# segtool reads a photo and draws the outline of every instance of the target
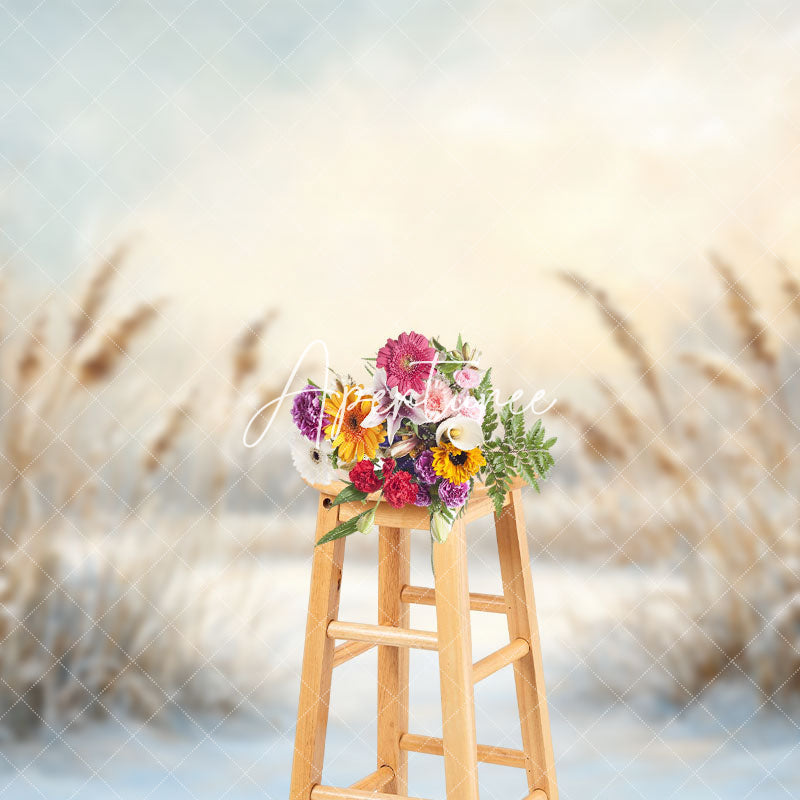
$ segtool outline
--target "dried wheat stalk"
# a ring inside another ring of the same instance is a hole
[[[781,288],[787,300],[788,306],[796,316],[800,317],[800,281],[787,263],[781,260],[777,263],[783,274],[783,278],[781,284]]]
[[[82,341],[88,332],[96,325],[101,310],[108,296],[111,286],[130,250],[130,244],[124,243],[119,246],[105,259],[101,262],[92,276],[83,295],[78,303],[78,310],[74,317],[71,334],[69,342],[70,348]]]
[[[711,384],[718,388],[730,390],[756,400],[763,400],[765,396],[764,390],[738,366],[721,354],[707,352],[689,351],[680,354],[679,359],[693,368]]]
[[[757,360],[774,369],[777,359],[777,349],[771,341],[765,320],[752,296],[730,266],[715,254],[711,254],[710,260],[722,282],[725,290],[728,307],[741,333],[745,348],[751,351]]]
[[[94,488],[107,480],[96,475],[114,452],[113,431],[101,427],[101,416],[86,415],[93,428],[88,440],[85,427],[72,424],[82,415],[74,413],[77,402],[92,403],[93,397],[79,391],[80,386],[97,390],[113,379],[137,338],[151,327],[160,305],[143,304],[117,320],[99,323],[118,266],[127,250],[121,247],[97,269],[66,328],[60,365],[46,372],[45,314],[19,347],[3,348],[0,366],[7,389],[29,388],[30,401],[23,404],[24,420],[0,415],[3,453],[0,508],[0,728],[20,732],[61,719],[59,729],[77,713],[121,699],[130,710],[148,717],[172,701],[206,708],[233,707],[236,701],[226,680],[239,684],[242,675],[229,668],[225,681],[217,680],[220,670],[206,667],[204,652],[217,659],[215,614],[220,614],[220,599],[239,587],[226,584],[215,601],[187,579],[192,563],[208,556],[208,538],[196,536],[180,555],[171,547],[173,529],[165,529],[163,538],[150,531],[155,519],[134,530],[143,509],[130,509],[125,500],[140,479],[168,457],[186,427],[189,399],[170,412],[145,453],[134,457],[138,468],[133,476],[126,456],[124,471],[111,478],[108,495],[118,506],[104,506]],[[258,344],[273,316],[269,315],[239,343],[233,369],[238,388],[259,369]],[[128,373],[119,381],[131,396],[142,383]],[[57,412],[59,424],[51,421],[49,412]],[[131,547],[120,548],[123,535]],[[114,531],[114,537],[96,536]]]
[[[233,354],[233,371],[232,382],[234,391],[240,391],[244,381],[258,369],[259,363],[259,349],[264,336],[279,314],[276,309],[271,309],[260,318],[245,328],[237,342]]]
[[[77,377],[80,384],[85,387],[109,379],[121,360],[128,352],[134,337],[144,331],[153,322],[160,312],[160,305],[153,303],[143,303],[122,319],[109,331],[100,335],[100,341],[91,353],[78,363]]]
[[[641,417],[634,412],[618,395],[608,384],[605,380],[595,377],[595,384],[608,401],[609,407],[613,413],[624,439],[632,446],[643,441],[643,436],[648,435],[652,436],[652,432]]]
[[[651,395],[665,424],[669,421],[668,406],[657,373],[655,363],[632,326],[622,313],[613,305],[606,291],[593,285],[576,273],[563,270],[560,274],[561,278],[594,300],[606,324],[612,332],[615,341],[621,350],[633,363],[640,378]]]
[[[597,423],[565,401],[559,401],[554,408],[554,412],[572,426],[579,433],[586,452],[593,459],[611,464],[622,460],[625,456],[625,451],[614,436],[608,433]]]
[[[17,376],[16,393],[21,395],[30,387],[41,372],[44,362],[44,355],[46,350],[45,341],[45,332],[48,316],[44,310],[37,317],[17,360]]]
[[[167,455],[174,447],[187,422],[191,416],[194,396],[190,394],[186,399],[172,407],[169,412],[162,428],[146,448],[143,460],[143,468],[146,475],[150,474],[162,466]]]

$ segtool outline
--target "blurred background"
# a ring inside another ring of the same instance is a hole
[[[800,797],[800,433],[800,8],[783,0],[591,0],[584,1],[187,0],[1,0],[0,22],[0,796],[11,798],[286,798],[317,500],[290,466],[286,412],[254,451],[240,443],[249,416],[278,393],[308,341],[325,339],[335,368],[360,374],[359,360],[405,329],[478,343],[502,390],[558,399],[544,423],[558,435],[557,466],[541,495],[525,494],[561,796],[568,798]],[[372,770],[375,655],[366,654],[336,672],[325,780],[344,786]],[[479,741],[519,747],[512,678],[501,671],[477,689]],[[349,539],[342,616],[374,622],[376,540]],[[412,729],[436,734],[440,727],[435,660],[412,655]],[[470,531],[473,590],[497,592],[500,584],[491,528],[478,524]],[[411,755],[411,793],[442,798],[444,777],[436,756]],[[523,776],[502,767],[482,767],[482,796],[504,800],[525,795]],[[476,659],[503,642],[496,621],[474,617]],[[414,583],[431,584],[425,536],[414,545]],[[413,627],[433,627],[430,609],[414,608]],[[322,375],[317,351],[299,375]]]

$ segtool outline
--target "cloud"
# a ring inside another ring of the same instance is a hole
[[[537,365],[569,363],[586,350],[587,316],[549,275],[556,267],[576,268],[640,304],[636,310],[653,330],[666,325],[709,248],[732,249],[747,267],[775,253],[791,257],[800,249],[797,232],[800,108],[796,99],[798,15],[788,11],[773,19],[740,3],[695,18],[650,4],[513,4],[470,4],[405,10],[376,6],[315,4],[288,16],[246,7],[233,16],[203,1],[172,20],[153,12],[135,21],[112,16],[87,32],[55,69],[59,82],[29,70],[28,100],[14,105],[16,163],[24,168],[5,207],[38,209],[10,231],[41,269],[57,271],[65,235],[73,233],[98,248],[136,228],[147,243],[135,265],[144,288],[153,280],[185,301],[187,321],[210,348],[260,307],[275,304],[284,309],[283,348],[293,356],[309,339],[324,334],[333,349],[354,359],[368,337],[413,327],[450,336],[462,329],[494,351],[531,353],[548,344]],[[41,139],[20,134],[32,110],[47,123]]]
[[[323,334],[348,355],[363,350],[363,333],[416,328],[449,334],[466,329],[500,349],[512,340],[546,341],[565,325],[577,330],[570,346],[553,343],[553,360],[567,360],[586,334],[568,294],[548,277],[557,266],[576,268],[622,293],[643,295],[641,315],[656,326],[674,311],[659,292],[674,296],[695,279],[709,247],[733,247],[748,263],[762,255],[797,252],[798,111],[786,78],[795,67],[793,40],[777,31],[756,39],[750,27],[728,29],[721,18],[696,27],[679,18],[629,34],[614,27],[606,38],[595,36],[589,52],[575,52],[551,19],[542,23],[487,12],[465,30],[469,45],[456,41],[426,67],[379,44],[348,69],[304,92],[263,91],[254,100],[246,121],[227,145],[197,141],[169,187],[150,203],[141,218],[181,291],[239,314],[263,302],[280,304],[292,318],[284,333],[293,342]],[[515,48],[488,47],[508,40]]]

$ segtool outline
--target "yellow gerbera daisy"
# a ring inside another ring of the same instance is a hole
[[[338,448],[339,461],[345,463],[362,459],[365,455],[369,458],[374,458],[378,446],[385,436],[385,425],[381,424],[375,427],[367,428],[361,426],[361,422],[366,418],[373,406],[371,395],[363,395],[363,386],[347,386],[342,393],[336,392],[326,398],[324,410],[331,420],[324,430],[327,438],[331,440],[333,448]]]
[[[462,483],[467,481],[484,466],[486,462],[479,447],[464,451],[449,443],[445,443],[439,446],[432,448],[433,458],[432,466],[435,473],[453,483]]]

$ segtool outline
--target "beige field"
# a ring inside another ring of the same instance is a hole
[[[160,304],[142,304],[115,315],[105,309],[118,270],[124,270],[125,248],[120,248],[95,270],[72,308],[45,306],[28,336],[13,336],[14,349],[4,347],[3,489],[0,501],[3,528],[1,581],[0,726],[20,735],[42,725],[77,723],[91,716],[126,713],[152,720],[177,707],[224,714],[268,701],[275,677],[267,649],[248,646],[271,637],[259,577],[272,555],[310,554],[308,497],[294,504],[303,491],[289,469],[280,426],[262,451],[244,454],[239,434],[251,412],[280,391],[262,358],[274,313],[248,326],[228,355],[225,396],[209,403],[202,377],[175,387],[177,400],[151,404],[142,422],[143,376],[135,367],[162,324]],[[562,279],[593,302],[614,346],[630,363],[630,373],[584,376],[591,392],[561,400],[549,423],[559,429],[561,469],[529,505],[534,551],[541,557],[598,570],[620,563],[662,575],[613,628],[588,635],[587,656],[603,682],[626,695],[649,691],[655,673],[663,676],[656,688],[684,705],[723,675],[743,674],[773,702],[800,687],[798,497],[797,336],[800,325],[800,284],[787,265],[774,265],[774,280],[783,300],[771,316],[758,307],[732,266],[714,259],[723,301],[701,323],[708,331],[706,347],[679,348],[657,363],[630,320],[603,289],[570,272]],[[60,344],[47,334],[60,326],[69,333]],[[300,616],[303,598],[299,589],[292,605]]]

